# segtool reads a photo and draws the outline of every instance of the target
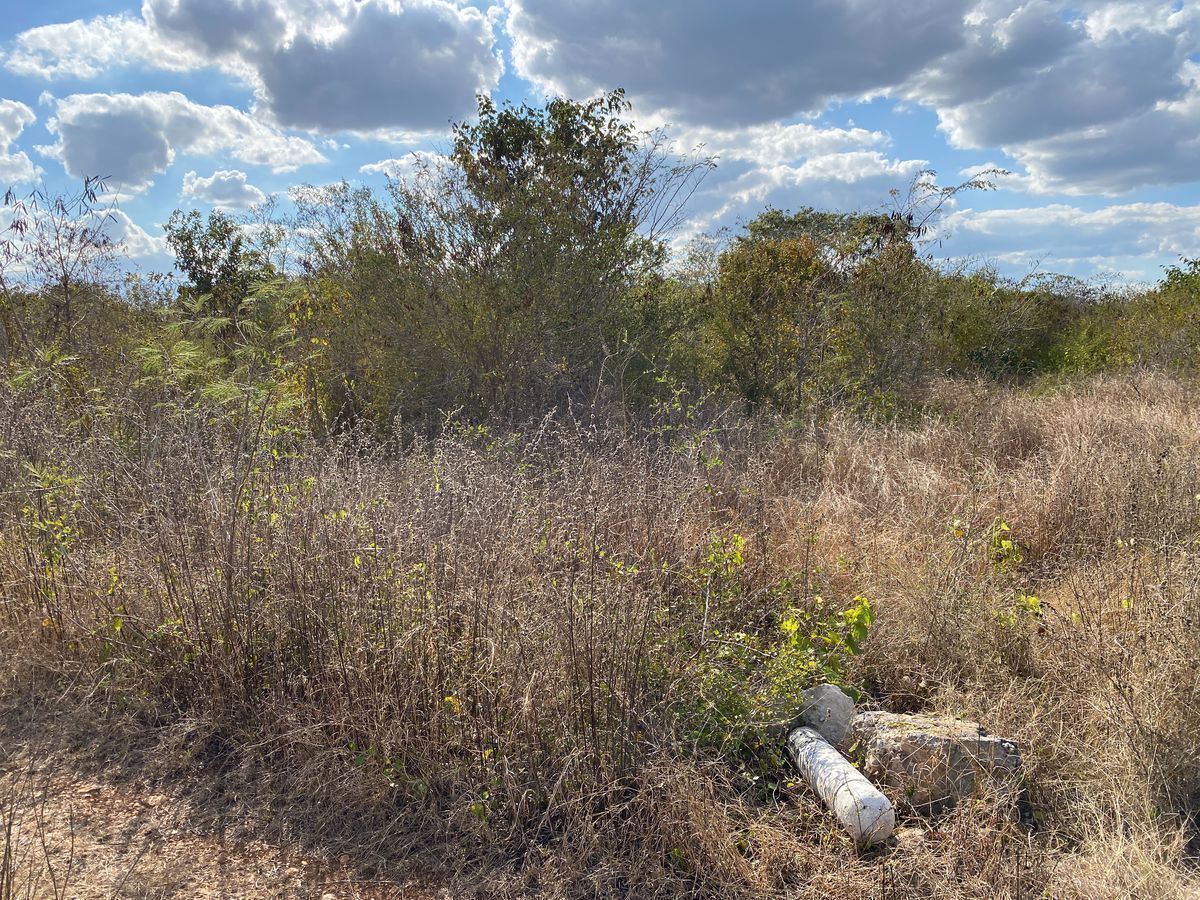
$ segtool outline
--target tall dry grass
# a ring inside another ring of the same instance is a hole
[[[464,890],[525,896],[1194,897],[1200,794],[1200,404],[1190,383],[1148,378],[1094,381],[1038,396],[962,383],[938,385],[921,422],[885,426],[843,417],[798,430],[773,426],[646,436],[549,423],[514,436],[467,428],[402,452],[361,445],[311,446],[246,420],[240,428],[131,403],[87,414],[6,389],[0,396],[0,656],[7,706],[32,701],[152,742],[147,764],[165,778],[217,771],[226,791],[249,797],[293,836],[372,859],[382,872],[423,847],[463,873]],[[872,705],[959,712],[1022,744],[1031,828],[997,802],[969,803],[885,852],[859,855],[801,786],[755,782],[730,752],[698,741],[681,709],[694,715],[714,632],[774,633],[787,606],[840,605],[859,594],[872,598],[878,621],[849,673]],[[701,574],[715,540],[743,535],[745,557],[716,603]],[[1003,520],[1017,549],[1000,560],[991,541]]]

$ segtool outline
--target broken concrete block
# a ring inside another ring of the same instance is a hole
[[[848,695],[835,685],[826,683],[805,690],[802,695],[803,701],[796,723],[812,728],[821,734],[826,740],[835,745],[842,744],[850,732],[851,725],[855,712],[855,703]]]
[[[895,799],[923,812],[939,812],[951,807],[960,800],[978,795],[987,790],[1003,790],[1013,784],[1021,759],[1019,750],[1013,742],[991,735],[976,723],[935,715],[910,715],[881,712],[863,712],[853,719],[851,739],[866,776],[892,794]]]

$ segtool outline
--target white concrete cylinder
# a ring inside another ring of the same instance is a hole
[[[816,792],[841,824],[860,845],[867,846],[888,840],[895,827],[895,813],[889,800],[839,752],[815,730],[807,727],[800,727],[790,731],[786,743],[787,753],[801,775]]]

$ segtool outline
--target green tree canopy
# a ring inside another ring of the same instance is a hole
[[[203,298],[207,314],[225,317],[234,322],[238,318],[240,308],[254,284],[272,278],[275,270],[260,251],[250,245],[241,227],[231,217],[220,211],[212,211],[205,220],[197,210],[186,211],[176,210],[165,225],[167,243],[176,257],[176,265],[190,282],[181,291],[182,298],[198,304]]]

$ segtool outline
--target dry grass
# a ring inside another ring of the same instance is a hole
[[[135,747],[142,772],[254,806],[282,838],[351,854],[382,872],[418,852],[434,853],[469,891],[517,896],[1196,897],[1197,812],[1200,800],[1200,403],[1191,384],[1151,377],[1097,381],[1038,397],[960,383],[941,384],[929,401],[938,414],[900,427],[837,419],[801,432],[762,428],[654,440],[551,424],[514,438],[464,431],[396,455],[361,447],[317,448],[133,406],[98,411],[73,424],[48,404],[0,393],[0,672],[9,704],[34,701],[102,731],[104,747]],[[681,714],[702,678],[711,629],[773,634],[784,607],[812,605],[817,594],[836,606],[859,594],[872,598],[878,619],[850,674],[882,708],[947,710],[975,717],[1024,747],[1032,831],[987,800],[961,808],[886,851],[860,856],[801,787],[757,787],[729,754],[698,745]],[[745,559],[716,603],[698,576],[715,538],[744,535]],[[989,542],[997,519],[1007,522],[1021,558],[997,565]],[[1020,594],[1040,597],[1040,616],[1019,605]]]
[[[135,784],[81,775],[71,758],[60,758],[50,751],[39,755],[36,746],[12,755],[0,751],[1,848],[0,895],[5,900],[166,900],[170,898],[260,898],[306,900],[317,897],[356,900],[444,900],[449,896],[427,872],[413,873],[411,878],[396,877],[383,885],[359,877],[347,860],[325,860],[276,846],[208,820],[206,806],[193,807],[188,798],[140,790]]]

